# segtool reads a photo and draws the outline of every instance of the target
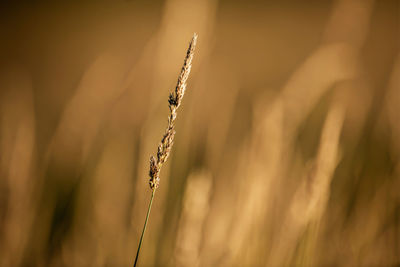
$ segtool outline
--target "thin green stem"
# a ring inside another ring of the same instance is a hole
[[[144,225],[140,239],[139,243],[135,260],[134,265],[134,267],[136,267],[139,256],[140,251],[143,239],[146,229],[150,213],[156,189],[155,187],[152,191],[152,193],[150,201],[148,208],[146,217]]]

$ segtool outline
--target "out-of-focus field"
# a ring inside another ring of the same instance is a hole
[[[154,154],[167,124],[168,94],[174,89],[189,40],[194,32],[200,34],[192,72],[177,120],[177,132],[171,156],[161,172],[161,183],[156,195],[139,262],[141,266],[398,266],[400,261],[400,2],[395,0],[266,1],[167,0],[158,2],[142,1],[92,1],[58,4],[42,1],[0,4],[0,266],[132,266],[151,193],[148,184],[149,156]]]

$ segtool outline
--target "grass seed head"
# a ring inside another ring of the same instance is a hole
[[[189,76],[191,69],[194,52],[197,40],[197,34],[194,34],[187,51],[183,66],[180,73],[175,90],[170,94],[168,98],[168,102],[170,113],[168,119],[168,125],[164,135],[163,136],[157,150],[157,157],[151,156],[150,161],[150,169],[149,174],[150,178],[149,183],[152,190],[158,188],[160,179],[159,177],[162,164],[164,164],[168,158],[173,145],[175,133],[175,122],[177,115],[177,111],[180,105],[186,89],[187,80]]]

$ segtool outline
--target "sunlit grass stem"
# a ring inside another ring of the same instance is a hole
[[[141,247],[146,229],[155,193],[160,181],[160,171],[162,166],[168,158],[173,145],[175,133],[175,122],[177,115],[177,111],[183,98],[186,88],[186,83],[190,73],[197,39],[197,34],[194,34],[187,51],[183,66],[180,73],[175,90],[169,95],[168,102],[170,113],[168,117],[168,125],[158,147],[156,156],[150,156],[149,184],[152,191],[152,195],[150,200],[144,225],[138,246],[135,260],[134,267],[137,265]]]
[[[135,259],[134,266],[135,267],[137,264],[138,259],[142,243],[144,235],[146,230],[149,217],[150,214],[153,201],[156,189],[155,187],[152,191],[152,193],[148,208],[146,217],[145,221],[141,235]]]

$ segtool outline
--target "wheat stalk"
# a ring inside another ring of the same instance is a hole
[[[190,73],[197,39],[197,34],[195,33],[192,38],[189,45],[182,69],[181,70],[175,90],[169,96],[168,101],[170,112],[168,119],[168,124],[165,132],[158,147],[156,157],[152,156],[150,158],[150,167],[149,174],[150,178],[149,183],[152,193],[148,208],[146,217],[139,243],[134,264],[134,267],[136,266],[147,225],[155,193],[160,181],[160,171],[162,166],[168,158],[173,144],[175,132],[175,122],[177,115],[177,111],[183,98],[186,88],[186,83]]]

